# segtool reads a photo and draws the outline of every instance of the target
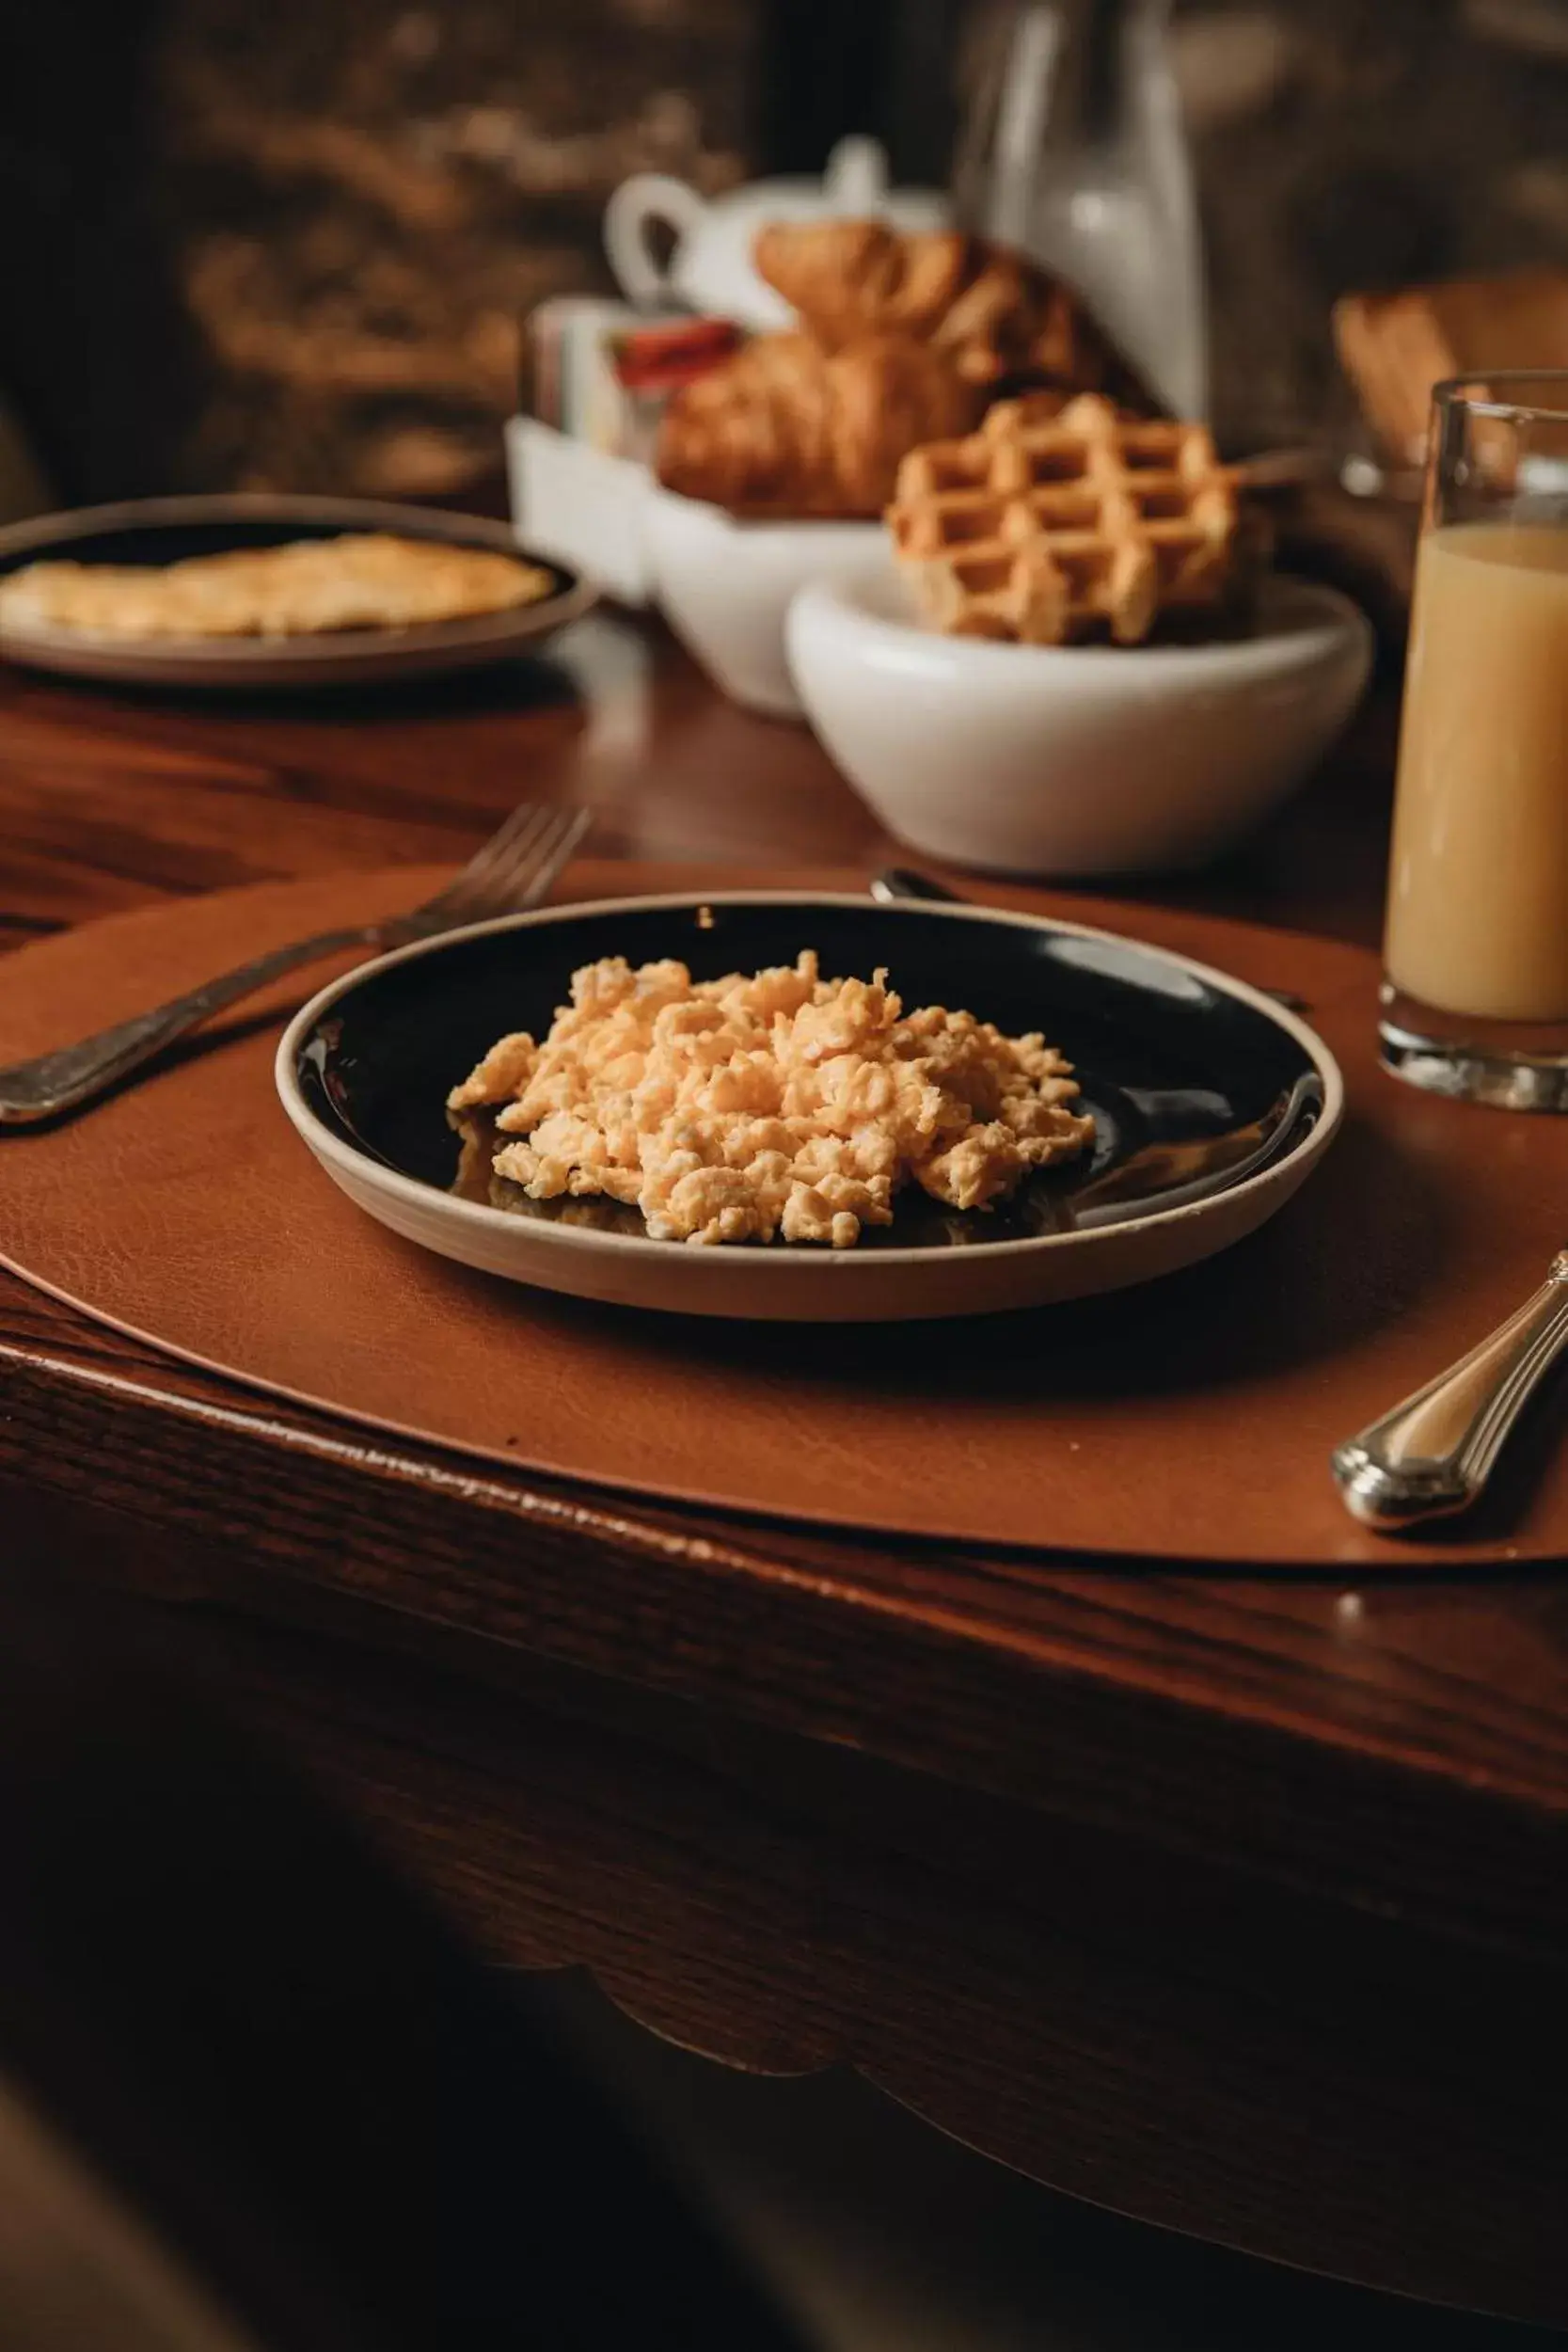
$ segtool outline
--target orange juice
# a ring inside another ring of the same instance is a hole
[[[1465,1016],[1535,1023],[1568,1019],[1568,526],[1502,522],[1447,525],[1424,535],[1418,556],[1400,753],[1385,961],[1397,989],[1436,1009]]]

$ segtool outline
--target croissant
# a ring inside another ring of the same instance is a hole
[[[664,412],[656,451],[656,471],[666,488],[742,513],[848,517],[879,516],[894,495],[898,464],[909,450],[927,440],[952,437],[973,429],[984,405],[984,392],[957,373],[947,358],[905,336],[874,335],[832,352],[807,334],[760,336],[728,361],[680,390]]]
[[[901,232],[884,222],[833,218],[805,223],[778,222],[763,227],[754,240],[753,256],[759,274],[794,307],[806,329],[830,347],[841,347],[871,334],[902,333],[942,354],[966,380],[989,387],[1006,380],[1057,387],[1068,392],[1103,390],[1130,408],[1152,409],[1149,393],[1088,314],[1072,290],[1019,254],[952,230]]]

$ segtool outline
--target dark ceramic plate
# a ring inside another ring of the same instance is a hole
[[[0,532],[0,578],[38,560],[164,565],[188,558],[361,532],[377,532],[511,553],[550,573],[550,595],[509,612],[407,628],[330,631],[282,638],[120,639],[56,627],[0,627],[0,654],[28,666],[139,685],[261,689],[356,685],[458,671],[513,657],[592,606],[597,592],[578,576],[520,548],[506,525],[389,502],[268,495],[168,498],[80,510],[35,519]]]
[[[1338,1119],[1341,1088],[1335,1062],[1306,1025],[1243,985],[1148,946],[1091,930],[965,907],[882,906],[847,898],[719,894],[705,928],[691,898],[615,902],[508,921],[385,959],[328,989],[292,1024],[277,1066],[285,1104],[316,1155],[361,1204],[431,1248],[546,1286],[702,1311],[783,1315],[961,1312],[1117,1286],[1207,1254],[1271,1215],[1316,1160]],[[487,1132],[476,1121],[457,1136],[444,1115],[444,1095],[504,1030],[546,1028],[577,965],[617,953],[635,963],[675,955],[700,977],[792,961],[804,946],[817,949],[825,975],[866,975],[885,964],[905,1003],[963,1007],[1012,1032],[1040,1029],[1073,1060],[1097,1129],[1093,1152],[1034,1181],[1006,1208],[959,1216],[912,1193],[850,1253],[761,1246],[704,1251],[648,1240],[637,1213],[593,1201],[538,1204],[490,1173]]]

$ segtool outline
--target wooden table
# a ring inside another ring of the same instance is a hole
[[[1560,2044],[1568,2004],[1568,1588],[1552,1577],[1386,1574],[1359,1583],[977,1558],[683,1517],[389,1444],[180,1368],[0,1279],[0,1507],[11,1547],[62,1557],[125,1594],[301,1756],[497,1960],[531,1968],[583,1963],[635,2016],[736,2065],[784,2072],[848,2062],[941,2125],[1053,2185],[1156,2221],[1369,2282],[1543,2320],[1568,2321]],[[552,663],[400,699],[269,707],[138,700],[0,677],[0,940],[8,943],[161,896],[326,869],[461,856],[523,793],[591,803],[601,851],[875,868],[890,847],[804,731],[750,719],[718,700],[658,634],[609,617],[583,624]],[[1357,939],[1374,931],[1386,802],[1387,698],[1350,751],[1236,865],[1184,890],[1195,902]]]

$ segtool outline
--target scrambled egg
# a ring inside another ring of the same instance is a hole
[[[1012,1193],[1027,1173],[1083,1150],[1094,1122],[1070,1107],[1079,1094],[1068,1063],[1036,1033],[1012,1040],[967,1012],[929,1007],[906,1016],[886,977],[822,981],[816,953],[804,951],[795,965],[695,983],[686,964],[672,959],[633,969],[623,958],[605,959],[574,974],[571,999],[541,1043],[523,1032],[502,1037],[449,1099],[450,1112],[501,1104],[497,1128],[521,1139],[498,1149],[493,1167],[536,1200],[598,1194],[640,1208],[651,1237],[706,1244],[774,1240],[853,1247],[864,1227],[890,1224],[894,1194],[910,1182],[957,1210],[982,1209]]]

